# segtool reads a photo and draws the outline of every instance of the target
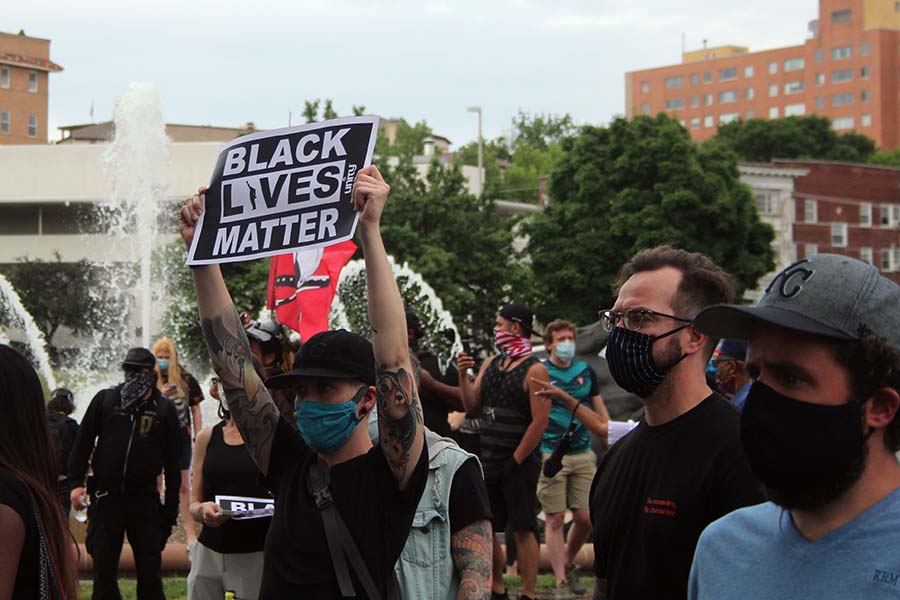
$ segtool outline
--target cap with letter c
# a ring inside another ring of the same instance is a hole
[[[860,339],[863,331],[868,330],[887,341],[892,347],[900,349],[900,286],[881,275],[873,265],[846,256],[831,254],[817,254],[794,263],[783,270],[772,281],[756,306],[719,304],[702,310],[694,320],[694,327],[699,331],[712,337],[748,339],[756,326],[762,323],[837,340],[850,341]]]

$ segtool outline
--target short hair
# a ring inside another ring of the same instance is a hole
[[[553,337],[556,332],[567,330],[571,330],[573,334],[573,337],[577,335],[577,328],[574,323],[564,320],[557,319],[557,320],[552,321],[544,328],[543,339],[545,345],[551,344],[553,341]]]
[[[847,342],[831,342],[831,352],[837,362],[846,370],[853,399],[859,402],[866,400],[877,390],[885,387],[890,388],[900,393],[900,350],[892,346],[883,338],[876,335],[868,329],[863,329],[860,339]],[[887,448],[893,453],[900,451],[900,414],[897,414],[885,429],[884,441]]]
[[[620,271],[616,285],[617,292],[629,278],[637,273],[653,271],[668,267],[681,271],[682,277],[672,302],[673,309],[681,316],[692,318],[703,309],[714,304],[726,303],[730,304],[735,301],[735,291],[728,275],[707,256],[696,252],[690,252],[667,245],[663,245],[643,250],[636,254],[624,264]]]
[[[74,399],[72,392],[64,388],[58,388],[52,392],[51,397],[46,407],[48,411],[52,411],[62,413],[69,416],[75,410]]]

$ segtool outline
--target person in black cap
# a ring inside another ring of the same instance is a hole
[[[775,277],[756,306],[717,305],[698,314],[694,326],[708,335],[749,340],[746,367],[753,380],[741,417],[741,442],[754,473],[767,489],[770,502],[732,512],[705,529],[696,548],[689,584],[689,599],[748,598],[779,600],[790,598],[898,598],[900,575],[900,464],[896,455],[900,444],[900,286],[881,275],[873,265],[845,256],[820,253],[789,266]]]
[[[476,364],[472,357],[462,351],[458,356],[459,385],[464,406],[468,415],[482,415],[480,434],[482,464],[493,516],[494,546],[492,597],[507,598],[503,577],[506,563],[497,533],[511,529],[514,533],[519,571],[522,577],[522,598],[534,598],[539,556],[539,546],[537,538],[537,486],[541,465],[540,442],[549,420],[551,401],[539,393],[550,380],[546,367],[532,352],[531,337],[534,326],[534,316],[530,307],[522,304],[507,304],[500,309],[495,321],[495,340],[501,354],[485,360],[473,385],[465,373]]]
[[[259,322],[252,322],[249,327],[245,328],[250,344],[251,351],[262,364],[265,372],[265,380],[282,374],[290,367],[290,362],[284,359],[290,357],[290,353],[285,353],[285,346],[280,325],[274,320]],[[293,392],[289,389],[271,389],[270,393],[281,415],[289,423],[296,427],[293,415],[295,409]]]
[[[217,265],[194,267],[193,273],[203,331],[214,367],[224,387],[227,406],[262,474],[264,486],[275,495],[275,510],[265,547],[265,562],[260,594],[262,600],[341,598],[392,598],[397,589],[393,569],[409,534],[418,502],[426,483],[428,463],[421,413],[409,355],[403,305],[381,238],[380,219],[390,190],[375,166],[358,171],[351,198],[359,215],[359,230],[366,263],[369,317],[374,333],[371,343],[360,335],[342,330],[321,332],[306,340],[296,357],[291,371],[262,383],[250,364],[250,345]],[[266,386],[292,388],[297,397],[295,414],[300,434],[281,418]],[[189,247],[204,207],[204,187],[181,208],[180,230]],[[379,446],[372,447],[365,417],[378,402]]]
[[[131,348],[122,364],[126,376],[123,384],[96,393],[85,414],[69,460],[69,479],[72,484],[71,501],[76,510],[84,509],[88,493],[90,498],[86,547],[94,562],[92,599],[97,600],[120,599],[117,581],[118,564],[126,532],[133,551],[137,575],[137,596],[139,600],[164,600],[161,573],[161,553],[177,519],[181,478],[179,460],[181,452],[181,433],[176,407],[156,389],[155,356],[146,348]],[[161,506],[156,477],[165,471],[165,503]],[[85,475],[90,465],[93,473],[85,485]]]

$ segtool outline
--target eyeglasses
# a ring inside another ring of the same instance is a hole
[[[692,320],[679,317],[647,309],[639,308],[635,308],[622,311],[610,310],[600,311],[599,316],[603,327],[605,331],[610,332],[621,322],[626,329],[634,331],[640,331],[646,319],[652,321],[654,317],[663,317],[690,324]]]

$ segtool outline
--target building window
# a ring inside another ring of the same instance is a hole
[[[784,71],[787,72],[800,70],[805,67],[805,60],[802,58],[792,58],[784,61]]]
[[[831,246],[836,247],[846,247],[847,243],[847,223],[832,223],[830,227],[831,231]]]
[[[804,223],[817,223],[817,201],[812,199],[805,199],[804,202]]]
[[[699,129],[700,125],[700,118],[698,117],[694,117],[693,119],[692,117],[690,124],[692,129],[694,130]]]
[[[870,94],[868,90],[862,90],[860,93],[860,101],[864,103],[865,103],[869,102],[870,98]]]
[[[7,111],[0,111],[0,134],[10,134],[10,113]]]
[[[736,67],[732,68],[721,69],[718,75],[719,81],[730,81],[738,78],[738,71]]]
[[[643,103],[641,106],[641,114],[644,115],[649,115],[650,113],[650,105],[647,103]]]
[[[832,128],[836,130],[841,130],[852,129],[854,126],[854,117],[840,117],[834,119],[832,123]]]
[[[695,73],[690,75],[690,85],[693,86],[699,85],[699,75]]]
[[[727,90],[729,91],[724,91],[719,94],[719,102],[720,104],[736,102],[738,99],[738,90]]]
[[[832,83],[840,83],[850,81],[852,81],[853,77],[853,69],[846,69],[842,70],[832,71]]]
[[[818,86],[824,85],[825,81],[825,75],[822,73],[817,73],[815,76],[815,85]]]
[[[900,205],[883,204],[880,208],[881,218],[881,226],[896,227],[900,221]]]
[[[870,114],[865,114],[861,116],[860,120],[861,126],[866,127],[870,127],[872,123],[872,118]]]
[[[847,59],[852,57],[852,46],[844,46],[842,47],[831,48],[831,59],[836,60]]]
[[[873,264],[873,249],[870,247],[860,247],[860,260],[869,264]]]
[[[3,66],[0,69],[0,88],[8,89],[10,86],[10,71],[9,67]]]
[[[38,118],[34,115],[30,115],[28,119],[28,137],[37,137],[38,133]]]
[[[747,110],[745,113],[745,119],[750,119],[754,117],[754,113],[753,110]]]
[[[803,92],[804,88],[804,82],[801,80],[797,80],[795,81],[791,81],[784,84],[784,94],[795,94]]]
[[[693,96],[692,96],[690,101],[690,105],[692,108],[699,107],[700,103],[700,97],[699,95],[695,95]]]
[[[818,244],[804,244],[804,259],[814,255],[818,253]]]
[[[815,61],[818,62],[823,62],[824,58],[824,51],[821,49],[817,49],[815,53]]]
[[[772,191],[759,191],[755,193],[756,206],[758,213],[762,215],[777,215],[780,211],[780,206],[778,192]]]
[[[854,100],[854,96],[852,92],[847,92],[849,93],[833,94],[831,100],[831,106],[844,106],[848,105],[853,104]]]
[[[754,89],[752,88],[747,88],[746,87],[744,97],[745,95],[745,100],[752,100],[754,97]]]
[[[29,92],[34,93],[38,92],[38,73],[35,71],[29,71],[29,77],[28,88]]]
[[[870,77],[870,68],[867,66],[865,66],[860,68],[860,78],[863,79],[869,79]]]
[[[713,94],[709,93],[706,93],[704,99],[704,105],[709,106],[713,104]]]
[[[709,128],[713,127],[713,117],[711,116],[708,116],[704,117],[704,126],[705,128]]]
[[[668,89],[674,89],[682,87],[683,83],[683,76],[679,76],[675,77],[665,78],[665,87]]]
[[[679,125],[684,128],[686,125],[685,121],[683,119],[679,119],[681,120],[678,120]]]
[[[885,272],[893,271],[892,258],[892,253],[890,249],[882,249],[881,254],[881,270]]]
[[[805,114],[805,103],[797,103],[793,104],[785,105],[784,114],[786,116],[801,116]]]
[[[777,107],[771,107],[769,110],[769,118],[771,119],[778,118],[779,116],[779,108]]]
[[[832,24],[846,24],[851,22],[852,11],[849,9],[834,11],[831,14]]]
[[[870,48],[868,42],[864,42],[860,44],[860,55],[863,56],[868,56],[870,51]]]
[[[872,205],[869,203],[863,203],[859,205],[860,218],[859,221],[860,226],[869,227],[872,223]]]
[[[667,110],[676,110],[684,108],[684,98],[675,98],[673,99],[666,100],[665,105]]]
[[[719,122],[721,124],[725,124],[730,123],[739,119],[740,117],[739,113],[735,112],[736,113],[727,113],[720,115]]]
[[[825,98],[821,96],[819,96],[815,98],[815,106],[818,110],[825,107]]]
[[[778,96],[778,85],[776,84],[771,84],[769,87],[769,97],[774,97]]]
[[[641,88],[640,88],[642,93],[648,93],[650,90],[650,83],[646,81],[645,81],[641,83]]]
[[[770,62],[768,66],[768,73],[771,74],[776,74],[778,71],[778,63],[776,62]]]
[[[749,65],[744,67],[744,77],[747,78],[752,78],[754,74],[754,67],[751,65]]]
[[[711,83],[712,81],[712,73],[710,72],[704,72],[704,77],[703,75],[704,83]]]

